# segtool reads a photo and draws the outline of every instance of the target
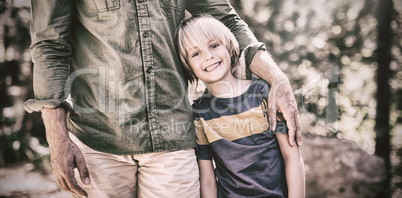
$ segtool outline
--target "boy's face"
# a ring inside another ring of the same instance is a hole
[[[194,46],[188,46],[186,50],[188,57],[188,62],[194,73],[198,78],[206,83],[212,83],[220,81],[231,76],[231,59],[230,55],[228,51],[221,41],[212,40],[211,41],[202,43],[198,45]]]

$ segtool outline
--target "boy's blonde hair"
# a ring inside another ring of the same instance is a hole
[[[198,79],[191,68],[188,62],[188,55],[185,47],[192,46],[202,46],[199,44],[214,40],[222,42],[228,51],[231,57],[231,64],[232,68],[237,64],[237,60],[239,55],[239,45],[236,39],[232,33],[223,23],[209,15],[205,14],[201,14],[199,15],[195,15],[188,19],[183,20],[177,29],[175,37],[178,50],[180,58],[182,62],[187,73],[185,74],[185,78],[191,82],[197,81]]]

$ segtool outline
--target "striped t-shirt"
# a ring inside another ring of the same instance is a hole
[[[216,165],[215,174],[218,180],[218,197],[287,197],[287,188],[286,184],[284,163],[275,134],[270,131],[267,116],[267,98],[269,90],[269,84],[262,80],[254,78],[246,91],[241,95],[231,98],[219,98],[215,97],[207,91],[193,103],[197,142],[196,151],[198,159],[209,160],[214,159]],[[286,123],[283,119],[278,117],[278,126],[275,132],[287,133]]]

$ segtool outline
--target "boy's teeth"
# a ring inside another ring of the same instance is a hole
[[[205,70],[208,72],[212,70],[217,67],[220,63],[217,63],[213,65],[206,68]]]

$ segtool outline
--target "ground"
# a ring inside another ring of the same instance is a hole
[[[33,164],[27,164],[10,167],[4,168],[0,168],[0,198],[12,197],[25,198],[33,197],[38,198],[72,198],[71,194],[59,189],[56,180],[53,174],[43,174],[37,171],[33,171]]]

